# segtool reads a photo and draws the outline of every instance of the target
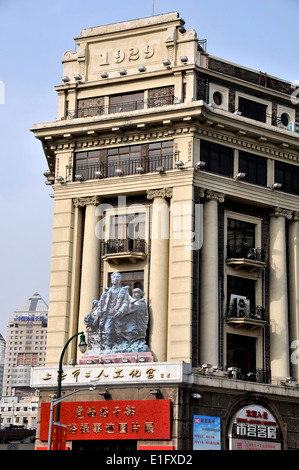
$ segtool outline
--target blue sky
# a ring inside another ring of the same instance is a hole
[[[152,15],[152,0],[115,0],[111,3],[103,0],[0,0],[0,85],[4,83],[4,104],[0,98],[1,181],[0,192],[1,225],[0,306],[0,332],[5,338],[7,324],[15,309],[37,290],[48,303],[51,249],[53,200],[49,196],[51,189],[45,185],[43,173],[47,168],[41,145],[29,130],[36,123],[55,120],[57,111],[57,99],[54,85],[61,83],[63,53],[67,50],[75,50],[74,37],[80,35],[81,29],[148,16]],[[196,29],[199,39],[207,39],[207,49],[210,54],[290,81],[299,80],[298,59],[299,0],[215,0],[211,1],[189,0],[155,0],[154,14],[178,11],[185,22],[186,29]]]

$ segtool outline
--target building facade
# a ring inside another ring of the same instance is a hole
[[[6,343],[2,335],[0,333],[0,392],[2,396],[3,375],[4,369],[5,351]]]
[[[80,390],[60,405],[67,427],[67,445],[74,449],[141,449],[145,447],[164,446],[178,450],[208,448],[227,449],[299,449],[298,301],[299,163],[298,107],[293,97],[293,86],[285,81],[209,55],[194,29],[187,29],[177,12],[153,17],[86,29],[76,38],[77,50],[64,53],[62,84],[57,86],[58,114],[56,121],[36,124],[31,131],[41,142],[47,160],[46,183],[53,188],[54,207],[53,236],[46,366],[33,370],[32,385],[40,389],[41,396],[37,445],[45,445],[48,430],[49,394],[57,385],[56,371],[61,352],[69,338],[81,331],[88,333],[86,317],[111,281],[111,275],[118,271],[129,293],[138,287],[143,291],[149,314],[146,340],[153,359],[141,353],[116,359],[104,355],[86,360],[77,351],[76,341],[72,341],[64,354],[63,391]],[[122,406],[139,414],[125,414],[127,421],[117,421]],[[115,421],[104,421],[103,408]],[[78,416],[79,408],[87,414]]]
[[[47,326],[48,306],[37,292],[20,306],[14,312],[14,316],[9,321],[6,338],[6,347],[5,351],[2,393],[2,397],[23,396],[28,396],[37,393],[30,388],[31,368],[45,365],[47,336]]]

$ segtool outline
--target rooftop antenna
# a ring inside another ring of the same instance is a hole
[[[152,0],[152,16],[154,16],[154,0]]]

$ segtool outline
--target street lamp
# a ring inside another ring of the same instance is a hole
[[[51,401],[49,423],[48,448],[48,450],[51,450],[52,433],[53,419],[53,413],[55,404],[56,406],[56,422],[59,423],[60,415],[60,402],[79,390],[76,390],[61,398],[61,385],[63,369],[62,368],[63,357],[69,343],[76,337],[80,335],[80,341],[78,345],[81,353],[85,352],[87,348],[87,344],[85,338],[84,332],[80,332],[75,334],[68,340],[63,349],[60,357],[58,375],[58,379],[57,394],[51,397]]]
[[[80,339],[79,346],[78,344],[81,353],[85,352],[87,348],[87,344],[85,338],[84,332],[80,332],[75,334],[68,340],[63,349],[60,357],[58,374],[58,378],[57,395],[56,399],[59,400],[61,396],[61,385],[63,369],[62,368],[63,357],[69,343],[76,337],[80,335]],[[56,422],[59,422],[60,418],[60,403],[61,402],[57,403],[56,414]]]

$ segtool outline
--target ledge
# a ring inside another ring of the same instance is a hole
[[[120,253],[112,253],[102,256],[102,259],[106,261],[111,262],[118,265],[121,261],[125,261],[129,260],[131,263],[135,264],[138,260],[142,260],[142,261],[148,256],[144,253],[140,252],[124,252]]]

